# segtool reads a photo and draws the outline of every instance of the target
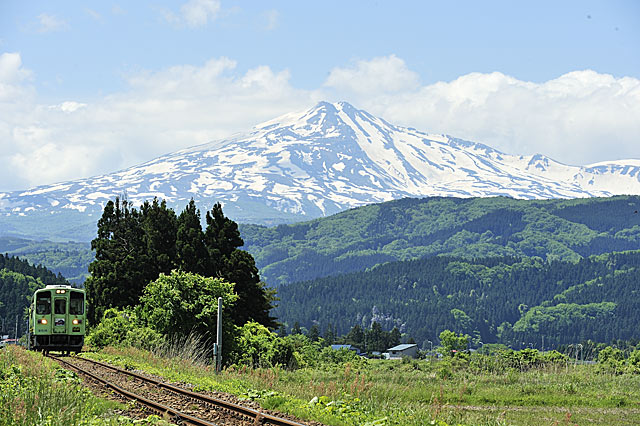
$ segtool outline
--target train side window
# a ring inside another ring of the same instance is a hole
[[[55,314],[66,314],[66,299],[55,299]]]
[[[70,300],[69,313],[73,315],[82,315],[84,312],[84,298],[82,293],[76,292],[71,292],[70,296]]]
[[[38,293],[36,297],[36,313],[39,315],[47,315],[51,313],[51,299],[49,293]]]

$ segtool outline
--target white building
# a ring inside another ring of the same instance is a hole
[[[401,344],[386,350],[389,354],[389,359],[398,359],[404,357],[417,358],[418,348],[417,344]]]

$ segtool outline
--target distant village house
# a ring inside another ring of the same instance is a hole
[[[405,357],[416,358],[418,353],[418,348],[417,344],[401,344],[388,349],[387,352],[389,355],[389,359],[399,359]]]

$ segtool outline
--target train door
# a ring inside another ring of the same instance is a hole
[[[67,302],[66,298],[60,298],[56,297],[54,301],[54,323],[53,332],[56,333],[66,334],[67,332],[66,316],[67,312]]]

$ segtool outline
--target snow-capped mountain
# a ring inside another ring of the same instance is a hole
[[[17,222],[6,218],[73,212],[93,215],[92,225],[106,201],[125,194],[135,205],[158,196],[180,211],[192,197],[201,209],[210,208],[215,201],[222,201],[227,215],[240,222],[263,223],[288,222],[332,214],[353,207],[405,197],[448,196],[469,197],[506,196],[518,198],[564,198],[640,194],[640,160],[611,161],[585,166],[564,165],[542,155],[522,156],[506,154],[481,144],[393,125],[343,102],[334,104],[322,102],[307,111],[288,114],[258,125],[249,132],[162,156],[146,163],[110,174],[8,193],[0,193],[0,232],[11,233]]]

